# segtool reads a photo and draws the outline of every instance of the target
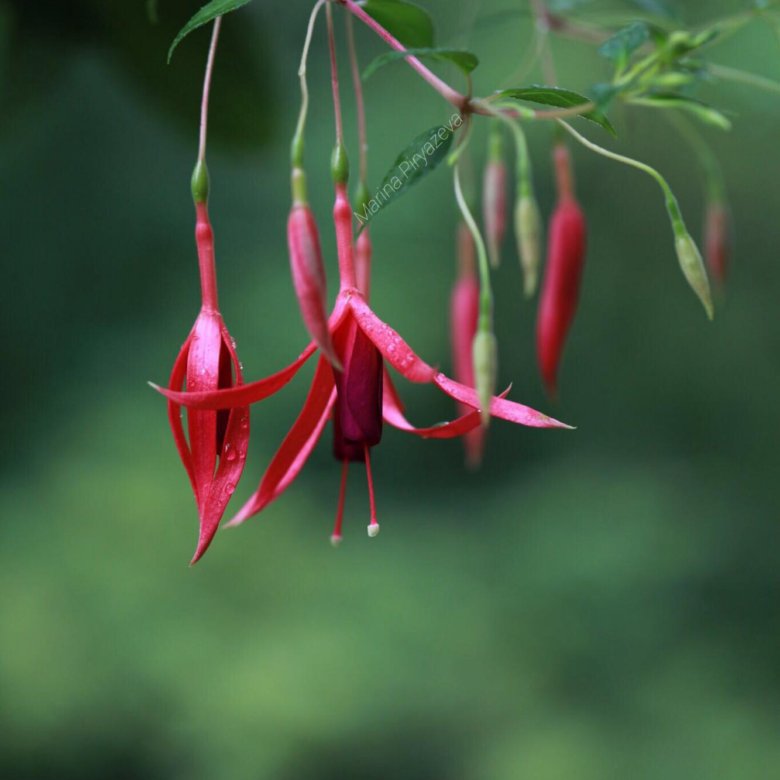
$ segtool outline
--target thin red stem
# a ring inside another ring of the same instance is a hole
[[[342,538],[342,531],[346,492],[349,463],[346,459],[342,464],[342,469],[339,494],[337,512],[332,535],[331,536],[331,542],[335,545],[339,544]]]
[[[451,87],[431,71],[416,57],[408,55],[405,59],[412,68],[446,100],[462,111],[471,110],[469,98]],[[381,25],[368,14],[353,0],[337,0],[350,12],[378,35],[392,48],[398,51],[406,51],[406,47]]]
[[[336,54],[335,35],[331,4],[327,2],[326,9],[331,75],[331,80],[333,96],[336,130],[336,145],[343,145],[343,122],[340,95],[338,71]]]
[[[369,497],[370,521],[368,528],[368,532],[370,536],[376,536],[379,530],[379,525],[377,520],[374,487],[370,458],[370,449],[368,445],[364,445],[365,462]]]
[[[361,183],[365,185],[367,180],[367,155],[368,149],[364,97],[355,43],[353,19],[351,15],[347,15],[345,18],[351,71],[356,104],[359,147],[359,171]]]
[[[201,163],[205,161],[209,101],[211,85],[213,73],[216,50],[222,21],[222,16],[215,18],[207,60],[202,97],[200,123],[200,131],[198,159]]]

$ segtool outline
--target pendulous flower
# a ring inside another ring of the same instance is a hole
[[[334,214],[339,263],[340,290],[328,325],[342,371],[335,371],[323,356],[319,358],[309,392],[299,415],[265,472],[258,488],[228,525],[236,525],[261,511],[284,492],[297,476],[317,443],[329,419],[334,419],[334,454],[342,463],[342,481],[336,521],[332,537],[334,543],[340,542],[347,469],[350,462],[363,462],[366,468],[370,502],[369,536],[375,536],[379,530],[376,514],[370,456],[370,451],[381,439],[383,423],[424,438],[452,438],[464,435],[481,424],[481,405],[476,390],[448,377],[421,359],[395,330],[378,318],[357,286],[355,270],[352,214],[345,183],[337,181]],[[181,392],[159,389],[166,397],[191,409],[224,410],[260,401],[287,383],[317,348],[312,343],[294,363],[276,374],[260,381],[217,391]],[[470,411],[453,421],[425,428],[416,428],[405,418],[403,406],[386,369],[386,362],[410,382],[434,385]],[[567,428],[564,424],[526,406],[506,400],[502,397],[492,397],[489,412],[492,416],[531,427],[546,428]]]

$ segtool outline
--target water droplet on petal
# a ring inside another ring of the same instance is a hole
[[[228,482],[225,487],[225,491],[228,495],[232,495],[235,491],[236,487],[234,483]]]

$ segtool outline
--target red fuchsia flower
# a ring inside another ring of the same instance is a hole
[[[191,482],[198,510],[200,526],[198,543],[192,562],[196,562],[208,548],[244,468],[249,437],[249,409],[245,404],[222,410],[187,409],[187,436],[184,432],[180,404],[169,399],[168,410],[170,425],[179,454]],[[188,393],[201,393],[237,387],[242,384],[242,374],[234,344],[218,309],[213,234],[209,219],[206,198],[208,179],[205,165],[200,161],[192,178],[196,209],[196,238],[202,290],[202,306],[193,328],[174,363],[169,382],[169,389],[175,392],[185,388]]]
[[[261,511],[284,492],[298,475],[319,439],[329,419],[334,421],[334,454],[343,464],[339,503],[332,541],[340,542],[348,463],[365,462],[369,487],[370,509],[369,535],[375,536],[379,530],[376,513],[369,451],[381,440],[383,423],[424,438],[452,438],[464,435],[481,424],[480,402],[476,390],[448,377],[421,359],[395,330],[378,318],[359,289],[355,272],[352,211],[343,179],[337,183],[334,212],[341,284],[334,309],[329,319],[329,329],[342,369],[335,372],[325,357],[320,356],[308,395],[299,415],[268,467],[258,488],[228,525],[236,525]],[[289,366],[271,377],[225,390],[192,392],[159,391],[171,400],[197,410],[226,410],[260,401],[287,383],[317,348],[312,344]],[[416,428],[405,418],[403,406],[385,367],[385,362],[412,383],[431,383],[469,410],[454,421],[425,428]],[[505,400],[503,396],[492,398],[490,415],[516,423],[537,428],[567,428],[563,424],[526,406]]]
[[[708,203],[705,218],[705,236],[704,241],[706,258],[708,267],[719,288],[724,289],[728,273],[731,250],[731,221],[728,208],[722,200],[713,200]]]
[[[458,259],[458,277],[452,293],[450,314],[451,344],[453,360],[453,371],[456,380],[467,387],[475,387],[475,377],[472,345],[477,331],[479,312],[479,301],[480,291],[476,268],[474,240],[467,225],[461,221],[458,226],[457,237]],[[466,463],[471,468],[479,467],[482,459],[486,432],[484,426],[478,426],[464,435],[464,445],[466,453]],[[459,414],[466,414],[470,410],[468,406],[458,403]]]
[[[558,371],[567,336],[576,311],[586,251],[586,225],[583,213],[574,196],[571,163],[568,150],[563,144],[557,144],[554,151],[558,193],[558,202],[550,224],[547,262],[537,321],[537,350],[541,373],[549,394],[554,398],[557,394]]]
[[[483,183],[483,221],[491,266],[496,269],[500,263],[500,254],[506,230],[507,213],[507,170],[503,158],[503,146],[500,130],[497,125],[492,131],[490,137],[489,159],[485,169]]]

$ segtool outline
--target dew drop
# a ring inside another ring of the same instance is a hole
[[[228,495],[232,495],[235,491],[236,487],[234,483],[227,483],[225,487],[225,491]]]

